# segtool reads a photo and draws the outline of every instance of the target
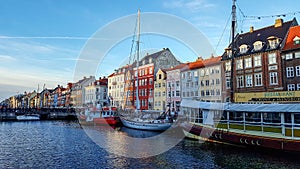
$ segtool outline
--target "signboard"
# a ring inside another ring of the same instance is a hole
[[[269,92],[243,93],[235,93],[234,98],[235,98],[235,102],[239,102],[243,103],[248,102],[254,102],[269,103],[276,102],[280,103],[299,102],[300,104],[300,91],[283,91],[281,92]]]

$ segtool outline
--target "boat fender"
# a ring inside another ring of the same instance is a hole
[[[240,143],[243,143],[243,141],[241,137],[240,139]]]
[[[254,140],[251,140],[251,144],[254,145],[255,145],[255,144]]]
[[[222,136],[221,132],[219,135],[219,139],[223,139]]]
[[[260,145],[260,140],[256,140],[256,145],[260,146],[261,144]]]
[[[245,143],[248,144],[249,144],[247,141],[247,139],[245,139]]]

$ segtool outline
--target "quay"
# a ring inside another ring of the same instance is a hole
[[[77,118],[76,112],[74,108],[39,108],[41,109],[35,108],[1,108],[0,111],[0,121],[17,121],[17,119],[16,117],[20,115],[35,114],[39,114],[40,116],[40,120],[76,120]]]

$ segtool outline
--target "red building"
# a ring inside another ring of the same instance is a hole
[[[283,77],[284,89],[289,91],[300,90],[300,26],[295,26],[290,28],[287,38],[286,42],[284,45],[282,52],[283,73]]]

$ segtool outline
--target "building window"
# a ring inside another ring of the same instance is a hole
[[[208,90],[206,90],[206,96],[210,96],[210,91]]]
[[[248,48],[248,46],[246,45],[242,45],[238,48],[240,49],[240,53],[243,54],[247,52]]]
[[[214,85],[214,79],[211,80],[211,85]]]
[[[276,64],[277,63],[276,58],[276,53],[269,53],[268,56],[268,63],[271,64]]]
[[[179,87],[180,86],[180,82],[178,81],[176,81],[176,87]]]
[[[189,88],[189,82],[187,82],[186,85],[187,88]]]
[[[244,86],[244,77],[242,76],[237,76],[237,87],[239,88],[243,88]]]
[[[182,92],[183,97],[185,97],[185,92]]]
[[[215,91],[213,90],[211,90],[211,94],[210,92],[211,96],[214,96],[215,95]]]
[[[251,68],[252,66],[252,58],[251,57],[249,58],[245,58],[245,68]]]
[[[198,96],[198,91],[195,91],[195,96]]]
[[[295,89],[295,84],[289,84],[287,85],[288,91],[294,91]]]
[[[296,76],[300,76],[300,66],[297,66],[295,67],[296,71]]]
[[[298,83],[297,86],[297,90],[300,90],[300,83]]]
[[[218,66],[215,70],[215,73],[218,74],[220,73],[220,68]]]
[[[200,69],[200,76],[204,76],[205,74],[205,72],[203,68],[201,71]]]
[[[220,79],[216,79],[216,85],[219,85],[220,83]]]
[[[278,83],[278,76],[277,72],[270,72],[270,85],[277,85]]]
[[[159,73],[159,79],[163,78],[162,77],[161,73],[160,75]]]
[[[194,77],[198,77],[198,71],[195,71],[194,73]]]
[[[226,77],[226,88],[229,89],[231,87],[230,82],[230,77]]]
[[[254,46],[254,50],[256,51],[261,50],[262,46],[262,42],[261,41],[257,41],[253,44]]]
[[[218,97],[221,93],[220,94],[220,89],[216,89],[216,94]]]
[[[226,71],[230,71],[231,69],[231,62],[229,61],[228,60],[225,64],[225,69]],[[204,69],[203,72],[204,74]]]
[[[246,87],[252,87],[253,84],[252,79],[252,75],[246,75]]]
[[[294,44],[295,45],[300,44],[300,38],[297,36],[295,36],[294,40],[293,38]]]
[[[152,74],[153,72],[153,68],[149,68],[149,74]]]
[[[152,85],[153,83],[153,79],[151,77],[149,80],[149,85]]]
[[[206,86],[209,86],[209,80],[204,81],[206,82]]]
[[[203,90],[201,90],[201,96],[205,96],[205,91]]]
[[[285,55],[285,59],[288,60],[294,59],[293,58],[293,54],[291,53],[289,53]]]
[[[294,67],[287,67],[286,69],[287,77],[289,78],[290,77],[294,77]]]
[[[255,56],[254,57],[254,67],[258,67],[262,65],[261,59],[261,55],[257,55]]]
[[[179,97],[180,95],[180,91],[177,90],[176,92],[176,96]]]
[[[237,61],[236,59],[236,70],[244,69],[243,68],[243,60],[242,59],[238,59]]]
[[[201,86],[204,86],[204,81],[202,79],[201,84]]]
[[[185,79],[185,73],[182,73],[182,79]]]
[[[295,52],[295,58],[300,58],[300,52]]]

